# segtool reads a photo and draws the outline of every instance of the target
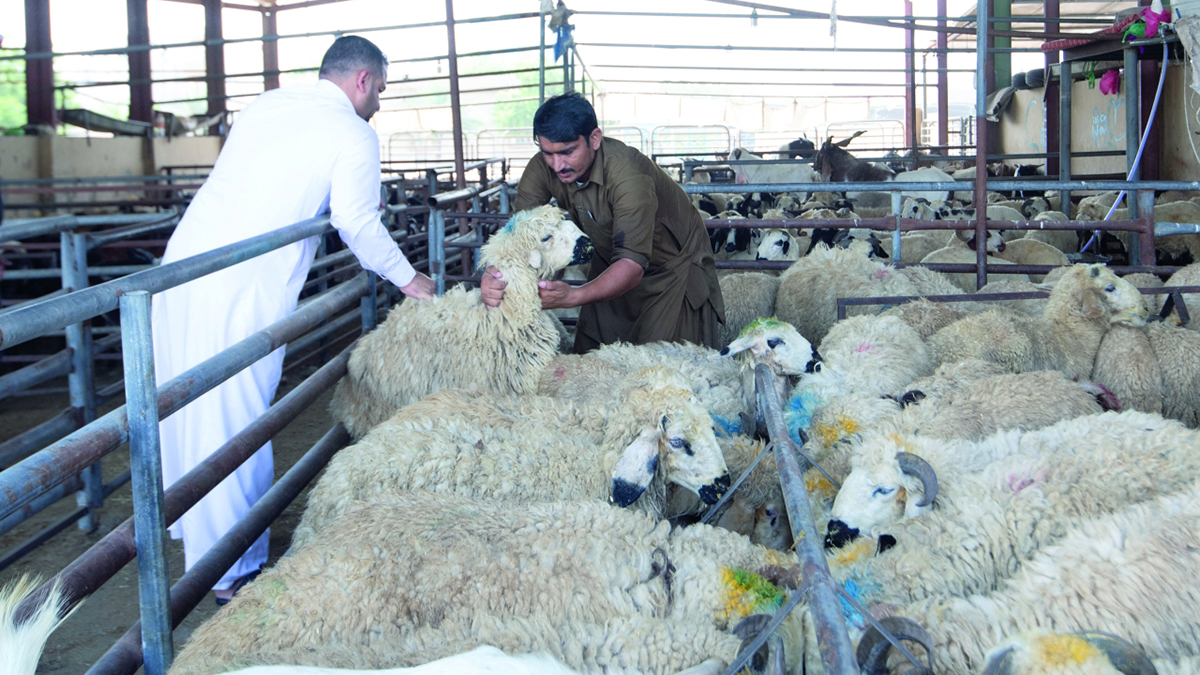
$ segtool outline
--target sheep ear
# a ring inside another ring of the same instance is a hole
[[[621,507],[627,507],[634,503],[648,488],[657,470],[659,459],[659,443],[660,433],[655,428],[642,432],[624,451],[615,466],[612,478],[610,502]]]
[[[1103,315],[1105,311],[1101,296],[1098,291],[1089,289],[1082,298],[1080,308],[1082,316],[1089,319],[1097,318]]]
[[[540,250],[535,249],[530,251],[528,261],[531,267],[536,269],[541,267],[542,258]]]
[[[767,346],[764,340],[760,336],[754,335],[746,335],[738,338],[720,352],[721,356],[732,356],[742,352],[748,350],[756,357],[761,357],[767,350]]]

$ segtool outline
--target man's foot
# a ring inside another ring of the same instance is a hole
[[[230,588],[220,590],[214,589],[213,592],[216,597],[215,601],[218,606],[223,606],[229,603],[233,596],[244,586],[252,581],[259,576],[261,570],[257,570],[249,574],[238,579]]]

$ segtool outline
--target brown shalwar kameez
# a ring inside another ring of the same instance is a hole
[[[700,215],[682,189],[646,156],[615,139],[603,138],[586,183],[563,184],[548,166],[540,152],[529,162],[520,181],[514,209],[522,210],[548,203],[552,197],[591,239],[595,249],[588,281],[596,278],[616,260],[627,259],[641,265],[645,274],[636,287],[618,298],[582,306],[573,351],[582,353],[620,340],[640,344],[662,340],[677,342],[685,341],[717,348],[719,336],[718,322],[724,323],[724,307],[708,237]]]

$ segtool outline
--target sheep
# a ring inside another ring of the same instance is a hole
[[[591,260],[591,241],[556,207],[544,206],[518,213],[481,248],[481,263],[499,268],[508,284],[502,305],[491,312],[481,301],[479,291],[456,287],[441,298],[424,302],[406,302],[390,312],[385,322],[359,341],[351,355],[347,375],[338,385],[331,404],[333,415],[358,439],[396,410],[445,387],[475,387],[501,394],[534,393],[541,370],[558,351],[561,339],[556,317],[542,310],[537,287],[538,279],[550,279],[558,269]]]
[[[1152,351],[1158,363],[1162,384],[1162,415],[1179,420],[1193,429],[1200,426],[1200,333],[1161,323],[1146,325],[1146,333]]]
[[[791,161],[783,163],[771,163],[763,164],[751,163],[734,165],[737,183],[744,184],[794,183],[816,183],[820,180],[816,173],[807,163],[799,161]],[[730,161],[762,161],[763,158],[742,148],[735,148],[730,154]],[[807,193],[803,193],[801,201],[807,201]]]
[[[1121,675],[1126,672],[1136,675],[1157,675],[1154,665],[1146,655],[1128,642],[1113,635],[1088,631],[1068,634],[1054,633],[1044,629],[1034,629],[1009,638],[998,645],[985,656],[984,672],[994,675]]]
[[[1169,492],[1194,481],[1200,471],[1199,434],[1176,421],[1137,411],[1104,413],[1069,419],[1032,432],[1015,429],[999,432],[979,442],[936,439],[881,430],[865,435],[851,458],[851,469],[835,499],[828,524],[827,547],[841,547],[863,534],[873,539],[888,537],[893,543],[909,537],[921,538],[924,546],[936,539],[943,548],[975,536],[981,539],[980,547],[945,563],[977,575],[966,581],[939,576],[898,585],[889,580],[886,592],[907,593],[909,585],[943,587],[958,583],[971,584],[1011,570],[1019,558],[1060,536],[1064,519],[1098,515]],[[966,556],[983,561],[985,569],[961,559]],[[949,589],[951,593],[973,592],[966,587]],[[915,522],[913,533],[904,527]]]
[[[1194,482],[1182,492],[1130,507],[1121,512],[1080,522],[1060,541],[1041,550],[998,589],[989,593],[957,598],[949,594],[917,601],[898,608],[897,614],[912,619],[926,628],[934,640],[933,665],[935,672],[953,674],[978,672],[989,646],[1004,635],[1048,627],[1058,631],[1099,630],[1122,634],[1150,657],[1171,662],[1200,653],[1200,620],[1195,610],[1200,600],[1200,539],[1194,526],[1200,516],[1200,501]]]
[[[293,536],[293,548],[299,548],[356,499],[373,499],[383,494],[412,489],[458,492],[517,502],[543,501],[566,498],[606,500],[623,507],[633,505],[662,517],[670,483],[694,492],[707,504],[715,503],[730,485],[730,477],[712,428],[712,421],[691,392],[678,386],[678,374],[656,367],[630,380],[618,405],[598,403],[584,408],[550,398],[529,396],[502,400],[486,393],[445,390],[406,407],[355,444],[337,453],[311,492],[304,515]]]
[[[1111,323],[1124,323],[1136,326],[1145,324],[1148,313],[1136,288],[1101,265],[1076,264],[1067,270],[1053,288],[1041,317],[1028,316],[1011,310],[994,309],[970,315],[938,331],[927,340],[940,364],[973,357],[998,363],[1011,372],[1031,370],[1061,370],[1068,378],[1085,379],[1091,374],[1093,362],[1101,340]]]
[[[1051,245],[1064,253],[1077,253],[1080,247],[1078,231],[1074,230],[1030,230],[1025,233],[1025,238],[1040,241]],[[1061,222],[1070,220],[1066,215],[1059,211],[1047,210],[1036,214],[1030,220],[1034,222]]]
[[[1200,262],[1196,262],[1179,269],[1169,277],[1165,285],[1170,287],[1191,286],[1200,286]],[[1184,293],[1182,297],[1189,314],[1190,321],[1185,327],[1195,331],[1200,331],[1200,293]],[[1167,318],[1175,323],[1179,323],[1180,317],[1177,310],[1173,310]]]
[[[313,666],[281,665],[254,666],[233,671],[227,671],[226,675],[451,675],[488,675],[505,673],[515,675],[580,675],[578,671],[570,669],[547,654],[522,654],[510,656],[490,645],[483,645],[469,651],[408,668],[392,668],[384,670],[336,669]],[[632,671],[623,671],[630,675]]]
[[[725,322],[721,329],[720,347],[728,346],[741,332],[744,328],[756,319],[774,316],[776,297],[779,285],[778,275],[759,272],[741,272],[741,273],[721,275],[718,279],[721,289],[721,294],[725,301]]]
[[[357,504],[308,546],[294,552],[241,591],[225,609],[196,630],[176,658],[170,675],[207,675],[221,672],[233,664],[308,663],[319,666],[374,668],[426,662],[486,643],[509,653],[545,653],[571,668],[595,672],[633,668],[646,673],[670,673],[707,662],[729,662],[738,651],[739,637],[726,631],[748,615],[775,611],[787,595],[758,572],[797,571],[789,555],[753,545],[738,535],[704,525],[672,530],[668,522],[594,502],[555,502],[513,506],[495,501],[415,490],[389,494],[386,503]],[[781,628],[791,672],[798,666],[804,640],[798,615]]]
[[[880,316],[895,316],[899,318],[916,331],[922,340],[926,340],[940,329],[966,316],[967,312],[960,308],[961,303],[936,303],[923,299],[902,304],[885,311]],[[905,273],[915,268],[904,268]]]
[[[1024,293],[1033,292],[1044,293],[1056,283],[1045,280],[1039,284],[1035,284],[1022,275],[991,275],[987,284],[974,292],[978,295],[997,293]],[[1002,307],[1032,316],[1040,316],[1043,312],[1047,302],[1047,298],[1030,298],[1026,299],[1005,299],[988,301],[984,307],[978,307],[984,303],[969,303],[969,308],[979,311],[986,308]]]
[[[975,251],[955,245],[951,245],[935,251],[921,259],[921,264],[944,264],[948,263],[965,264],[973,264],[977,263]],[[976,291],[977,276],[973,273],[949,272],[945,276],[963,293],[970,293]],[[986,259],[986,265],[1009,265],[1013,263],[988,255]],[[1024,275],[1014,275],[1017,279],[1028,281],[1028,277]]]
[[[802,249],[806,251],[809,247],[803,231],[795,231],[774,228],[763,231],[761,241],[756,251],[755,260],[793,261],[797,260],[801,257]]]
[[[837,319],[836,297],[907,296],[916,294],[913,285],[893,268],[869,258],[864,244],[856,244],[847,249],[818,246],[787,269],[780,277],[780,285],[776,300],[776,314],[778,318],[791,324],[812,343],[819,343]],[[847,315],[875,314],[886,308],[881,306],[847,307]]]
[[[42,585],[39,579],[24,575],[8,582],[0,591],[0,653],[5,661],[0,670],[8,675],[34,675],[46,642],[50,636],[80,605],[68,609],[59,583],[53,584],[44,598],[27,617],[18,620],[18,607]]]
[[[1007,242],[1005,249],[996,254],[999,259],[1015,264],[1028,265],[1068,266],[1071,264],[1064,253],[1053,246],[1044,242],[1026,237]],[[1045,274],[1030,274],[1027,279],[1034,283],[1042,283]]]

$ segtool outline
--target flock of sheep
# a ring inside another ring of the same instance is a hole
[[[393,669],[387,672],[720,673],[754,634],[757,617],[777,611],[802,580],[777,472],[767,461],[752,372],[759,363],[770,368],[790,434],[825,472],[804,476],[835,579],[870,613],[920,645],[938,675],[977,673],[1200,673],[1200,332],[1175,318],[1150,322],[1164,299],[1137,289],[1163,285],[1158,277],[1121,278],[1102,265],[1067,264],[1062,236],[995,241],[997,253],[1027,239],[1063,255],[1059,268],[1039,281],[1006,274],[991,290],[1051,289],[1046,300],[855,307],[846,320],[836,321],[836,297],[944,295],[964,292],[948,274],[887,264],[863,232],[837,242],[777,247],[792,264],[784,273],[728,272],[720,277],[729,319],[723,350],[676,344],[611,345],[584,356],[562,354],[559,322],[541,309],[535,283],[582,259],[589,243],[561,210],[549,205],[517,214],[481,251],[510,284],[496,311],[461,286],[434,302],[402,304],[356,346],[332,407],[356,442],[336,455],[313,489],[289,553],[193,634],[176,658],[171,675],[329,673],[331,668]],[[759,667],[773,673],[821,672],[815,627],[803,604],[782,625]],[[865,216],[831,194],[759,195],[763,218]],[[846,604],[846,622],[870,669],[904,668],[859,612]],[[942,230],[902,239],[902,251],[934,246],[974,255],[959,236]],[[909,199],[905,211],[947,219],[962,207]],[[49,600],[41,623],[24,626],[34,643],[53,630],[55,606]],[[1200,263],[1172,276],[1169,286],[1198,283]],[[0,628],[13,623],[4,611],[26,588],[0,598]],[[735,229],[716,244],[738,243]]]

